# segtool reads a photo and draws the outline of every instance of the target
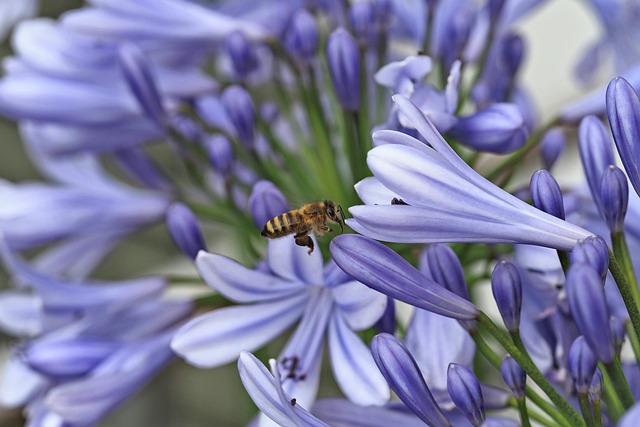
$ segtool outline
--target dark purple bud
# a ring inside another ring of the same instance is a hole
[[[515,76],[522,62],[525,48],[523,38],[518,35],[512,34],[507,36],[502,40],[501,47],[502,50],[501,55],[502,63],[507,74],[511,77]]]
[[[437,283],[459,296],[468,300],[470,300],[469,292],[461,263],[453,250],[447,244],[441,243],[437,243],[429,246],[424,249],[421,255],[421,271]]]
[[[174,203],[168,209],[166,215],[166,226],[173,240],[183,254],[194,260],[200,250],[206,250],[206,246],[199,222],[191,210],[185,205],[181,203]]]
[[[588,395],[589,393],[589,400],[593,406],[594,402],[598,402],[601,400],[603,385],[603,376],[601,370],[597,366],[590,385]]]
[[[530,183],[530,188],[533,204],[535,207],[549,214],[561,219],[565,220],[565,214],[562,194],[559,186],[552,174],[548,171],[543,169],[535,172],[532,176]]]
[[[506,0],[489,0],[487,4],[487,6],[489,10],[489,14],[491,21],[491,22],[495,22],[498,17],[499,17],[504,5],[505,1]]]
[[[601,275],[590,265],[582,263],[570,265],[567,275],[566,289],[569,306],[574,319],[579,330],[598,360],[608,363],[612,361],[614,356],[613,340],[609,324],[609,312],[606,302]]]
[[[220,173],[225,178],[230,176],[232,172],[235,159],[233,145],[225,136],[219,135],[210,135],[205,139],[204,143],[207,153],[209,161],[216,172]]]
[[[520,109],[514,104],[504,103],[497,103],[477,113],[460,119],[448,132],[462,143],[476,150],[502,154],[516,150],[524,145],[529,133]]]
[[[492,289],[493,295],[506,327],[510,331],[515,331],[519,329],[522,300],[522,292],[521,279],[517,269],[514,264],[506,261],[501,261],[495,265],[492,275]]]
[[[236,77],[241,81],[246,79],[249,73],[250,73],[256,69],[258,65],[258,60],[255,52],[254,47],[242,31],[234,31],[228,35],[225,41],[225,48],[231,60]]]
[[[611,129],[618,152],[628,176],[636,192],[640,195],[640,101],[633,87],[623,77],[616,77],[608,84],[606,95],[606,107]]]
[[[629,190],[626,176],[623,171],[611,164],[605,171],[602,177],[601,192],[601,203],[602,213],[611,232],[615,233],[623,231],[624,221],[628,205]]]
[[[590,236],[578,242],[578,243],[571,252],[571,263],[583,263],[588,264],[594,268],[601,276],[603,278],[606,276],[609,264],[609,256],[608,247],[605,241],[600,236]]]
[[[610,327],[613,340],[613,344],[616,354],[620,354],[621,349],[625,339],[625,327],[624,323],[614,316],[610,317]]]
[[[511,355],[508,354],[503,357],[501,365],[501,374],[504,381],[517,399],[521,399],[525,396],[526,386],[526,374],[519,364],[515,361]]]
[[[253,103],[249,94],[244,88],[235,85],[228,87],[222,94],[221,99],[229,117],[235,128],[238,137],[241,143],[247,147],[252,146],[254,141],[255,127],[255,112]]]
[[[327,60],[335,92],[343,108],[349,111],[355,111],[359,109],[360,105],[360,66],[359,51],[355,41],[349,32],[342,28],[339,28],[332,32],[327,41]]]
[[[566,147],[566,138],[564,132],[559,128],[552,128],[544,134],[540,143],[540,151],[544,168],[544,169],[551,170],[553,166]]]
[[[304,64],[311,62],[315,57],[317,53],[319,44],[318,29],[314,18],[310,13],[305,10],[300,10],[293,17],[285,36],[285,45],[290,54],[298,61]]]
[[[390,386],[407,407],[429,426],[440,427],[449,427],[450,424],[433,397],[416,362],[405,346],[392,335],[383,333],[375,336],[371,342],[371,349],[374,360]]]
[[[580,394],[587,394],[589,390],[595,370],[597,366],[597,359],[583,336],[580,336],[575,339],[570,348],[568,356],[568,370],[573,380],[576,391]]]
[[[381,318],[376,322],[375,327],[377,331],[381,333],[385,333],[394,334],[397,326],[395,304],[393,299],[387,296],[387,304],[384,312]]]
[[[283,194],[271,181],[261,180],[254,185],[248,201],[250,214],[257,227],[262,228],[266,222],[281,214],[290,211],[289,206]]]
[[[159,127],[163,129],[167,126],[167,115],[162,103],[162,99],[160,94],[148,60],[145,56],[143,51],[136,45],[132,43],[127,42],[120,45],[118,51],[118,58],[120,66],[125,78],[126,82],[146,116]]]
[[[353,234],[345,234],[334,238],[331,242],[330,249],[334,260],[339,267],[352,277],[369,287],[396,299],[437,314],[461,320],[468,320],[475,319],[479,313],[479,309],[472,303],[456,295],[436,283],[417,270],[403,258],[385,245],[364,236]]]
[[[372,34],[372,30],[374,29],[375,16],[374,5],[370,2],[355,2],[350,9],[350,23],[354,34],[361,43],[368,41]]]
[[[580,122],[578,136],[579,150],[586,178],[593,198],[597,206],[601,207],[600,192],[603,174],[608,167],[616,163],[614,158],[613,149],[609,135],[601,120],[594,116],[587,116]]]
[[[483,397],[479,381],[473,372],[466,366],[450,362],[447,373],[447,388],[451,399],[473,426],[480,426],[485,420],[484,404]]]

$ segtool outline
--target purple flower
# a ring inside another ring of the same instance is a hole
[[[305,10],[300,10],[292,18],[285,36],[284,43],[291,54],[299,61],[304,64],[310,63],[317,54],[319,42],[318,37],[318,29],[315,20],[311,14]]]
[[[633,87],[623,77],[617,77],[610,82],[607,91],[607,113],[609,120],[611,129],[616,145],[619,154],[630,181],[636,192],[640,195],[640,101]]]
[[[246,36],[242,31],[234,31],[227,36],[225,42],[225,48],[231,60],[236,77],[239,81],[244,81],[250,73],[258,67],[258,60],[254,48]]]
[[[552,174],[548,171],[543,169],[535,172],[532,176],[530,183],[530,190],[534,206],[539,209],[556,217],[565,220],[565,214],[562,195],[559,185]]]
[[[332,79],[333,85],[337,96],[343,108],[349,111],[355,111],[359,109],[360,105],[360,65],[359,52],[355,41],[351,35],[342,27],[332,32],[327,41],[327,60]]]
[[[330,245],[332,255],[337,265],[350,276],[370,287],[391,297],[431,312],[456,319],[470,320],[475,318],[480,310],[470,302],[454,294],[431,280],[410,265],[406,260],[389,248],[371,239],[357,235],[341,235],[333,239]]]
[[[433,148],[405,134],[393,131],[379,131],[374,134],[375,148],[368,153],[368,164],[375,177],[366,179],[355,185],[359,196],[368,205],[349,208],[354,219],[347,221],[351,228],[370,237],[385,241],[411,243],[451,242],[524,243],[569,250],[580,240],[590,235],[588,231],[542,212],[500,189],[482,177],[462,161],[413,103],[397,95],[394,99],[402,113],[408,117]],[[403,200],[407,205],[390,205],[394,197]]]
[[[566,138],[563,131],[559,128],[552,128],[543,135],[540,144],[541,155],[543,163],[544,169],[551,170],[553,166],[564,150],[566,146]]]
[[[436,402],[423,378],[418,365],[404,345],[390,334],[380,334],[373,338],[371,345],[373,356],[380,370],[391,387],[405,404],[421,419],[429,426],[446,427],[450,425],[446,417]]]
[[[508,354],[503,357],[501,364],[501,374],[504,381],[517,399],[521,399],[525,397],[526,383],[526,373],[516,361]]]
[[[235,129],[235,132],[241,143],[248,148],[253,146],[255,139],[255,126],[256,120],[253,102],[248,92],[243,88],[239,86],[230,86],[222,93],[221,100],[232,123]]]
[[[425,76],[431,72],[432,68],[432,60],[427,56],[421,55],[419,56],[409,56],[401,61],[388,63],[374,74],[374,79],[378,84],[391,90],[393,94],[397,93],[409,98],[414,91],[414,86],[425,78]]]
[[[581,333],[598,360],[608,363],[613,360],[614,352],[612,336],[609,324],[609,311],[606,305],[602,280],[600,274],[588,264],[578,263],[571,266],[568,270],[566,288],[571,312]]]
[[[628,205],[629,189],[626,175],[620,169],[611,164],[605,171],[602,177],[601,192],[601,199],[602,212],[610,231],[614,233],[622,232]]]
[[[186,256],[194,260],[200,250],[206,250],[206,246],[200,225],[197,219],[191,210],[185,205],[181,203],[175,203],[168,209],[166,219],[167,227],[171,236],[178,247]]]
[[[523,115],[515,104],[501,103],[496,103],[481,111],[469,116],[462,118],[447,132],[462,143],[476,150],[502,154],[516,150],[525,144],[529,133],[524,121]]]
[[[447,380],[448,378],[447,387],[452,400],[470,422],[476,427],[482,425],[485,419],[484,404],[483,397],[479,381],[473,372],[467,367],[453,363],[449,365]]]
[[[266,222],[281,214],[290,211],[289,206],[284,196],[274,184],[269,181],[261,180],[254,185],[248,203],[251,216],[256,226],[260,229],[264,226]]]
[[[519,330],[521,306],[522,302],[522,287],[519,274],[515,265],[505,261],[500,261],[494,268],[491,281],[493,294],[499,310],[506,326],[509,331],[515,331]]]
[[[178,332],[172,342],[173,349],[190,363],[199,366],[218,366],[235,360],[243,349],[252,350],[260,347],[300,320],[298,327],[278,358],[279,363],[289,370],[285,388],[288,394],[295,395],[302,405],[309,405],[314,401],[319,375],[323,338],[328,335],[328,347],[336,380],[349,399],[364,404],[381,404],[388,398],[388,391],[381,376],[373,374],[375,367],[369,351],[354,331],[370,327],[377,321],[385,310],[386,302],[384,295],[373,292],[344,274],[331,262],[323,268],[321,251],[316,251],[310,256],[290,239],[269,240],[266,264],[260,270],[251,270],[226,257],[201,252],[196,259],[197,268],[205,281],[227,298],[239,304],[233,307],[219,309],[193,319]]]
[[[568,360],[568,370],[572,377],[576,389],[579,394],[587,394],[591,385],[593,376],[597,366],[597,360],[583,336],[579,336],[573,343],[569,351]]]

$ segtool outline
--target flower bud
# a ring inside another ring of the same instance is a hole
[[[526,373],[516,361],[508,354],[503,357],[501,365],[501,371],[502,377],[505,383],[513,393],[516,398],[520,399],[525,396],[526,386]]]
[[[148,60],[145,56],[143,51],[135,44],[126,42],[120,45],[118,52],[118,56],[119,64],[129,88],[133,94],[146,116],[159,127],[165,129],[167,122],[167,118],[160,94]]]
[[[624,323],[614,316],[612,316],[609,320],[610,327],[613,340],[614,351],[618,354],[620,354],[621,349],[625,339],[625,327]]]
[[[168,209],[166,215],[166,224],[171,237],[182,253],[194,260],[200,250],[206,250],[206,246],[199,222],[191,210],[185,205],[181,203],[174,203]]]
[[[583,336],[580,336],[575,339],[570,348],[568,356],[568,370],[573,380],[576,391],[580,394],[587,394],[589,390],[595,370],[597,366],[597,360]]]
[[[525,48],[523,38],[518,35],[512,34],[505,36],[501,43],[501,60],[505,70],[509,77],[513,78],[516,74],[522,62]]]
[[[395,304],[393,299],[387,296],[387,304],[384,312],[381,318],[376,322],[375,327],[376,330],[381,333],[385,333],[394,334],[397,326]]]
[[[515,331],[519,329],[522,298],[522,289],[520,276],[514,264],[506,261],[500,261],[495,267],[492,274],[492,291],[496,302],[506,327],[510,331]]]
[[[77,339],[44,339],[36,341],[26,347],[21,353],[23,360],[33,369],[43,374],[59,379],[72,378],[87,374],[117,350],[118,343],[106,340],[75,338]]]
[[[458,408],[473,426],[479,426],[484,422],[485,418],[484,403],[480,384],[477,378],[471,370],[463,365],[452,363],[448,366],[447,377],[447,389],[452,400]]]
[[[261,180],[254,185],[248,202],[250,214],[254,222],[258,228],[262,228],[266,222],[281,214],[290,211],[289,207],[285,197],[275,185],[269,181]]]
[[[606,95],[606,101],[607,113],[611,129],[618,152],[628,176],[636,192],[640,195],[640,101],[633,87],[623,77],[616,77],[608,84]]]
[[[219,173],[226,178],[230,176],[232,172],[235,159],[233,147],[232,143],[223,135],[210,135],[205,139],[204,143],[207,153],[208,159],[215,171]]]
[[[284,44],[291,55],[298,61],[304,64],[310,63],[315,57],[317,53],[319,44],[318,39],[318,32],[316,23],[312,15],[305,10],[300,10],[292,18],[285,36]]]
[[[240,141],[244,146],[249,147],[253,145],[255,132],[255,112],[253,103],[249,94],[243,87],[233,85],[229,87],[222,93],[221,100],[230,119],[234,126],[237,135]]]
[[[602,212],[611,233],[622,232],[628,204],[629,190],[626,176],[623,171],[611,164],[605,171],[602,177],[601,190],[601,206]]]
[[[550,171],[555,163],[566,147],[566,138],[564,132],[559,128],[552,128],[544,134],[540,143],[541,156],[544,169],[549,170]]]
[[[602,279],[599,273],[590,265],[582,263],[571,264],[567,274],[566,289],[569,306],[573,317],[580,332],[584,337],[590,348],[598,360],[608,363],[612,361],[614,356],[613,340],[609,323],[609,312],[606,302]]]
[[[495,103],[489,107],[472,115],[460,119],[448,132],[462,143],[476,150],[502,154],[516,150],[524,145],[529,134],[522,113],[515,104],[503,103]]]
[[[360,43],[366,43],[371,39],[373,32],[372,33],[375,17],[374,5],[370,2],[357,2],[351,5],[349,13],[350,23],[354,34]]]
[[[470,301],[468,289],[461,263],[453,250],[447,244],[437,243],[429,246],[424,249],[421,254],[421,271],[437,283],[454,293]]]
[[[596,366],[596,368],[590,385],[588,395],[589,393],[589,400],[592,405],[596,402],[599,402],[601,399],[603,384],[603,376],[600,368]]]
[[[602,176],[609,165],[614,165],[615,163],[611,141],[605,128],[600,119],[594,116],[587,116],[580,122],[578,134],[579,151],[585,174],[592,196],[599,209],[601,205],[601,191]]]
[[[225,41],[225,48],[231,60],[232,66],[238,80],[241,81],[245,80],[249,74],[257,68],[258,64],[258,60],[254,48],[248,39],[242,31],[234,31],[228,35]]]
[[[571,263],[585,263],[591,266],[600,274],[602,278],[606,277],[609,263],[609,256],[608,247],[605,241],[600,236],[590,236],[578,242],[578,243],[571,252]]]
[[[433,397],[416,362],[405,346],[392,335],[383,333],[375,336],[371,342],[371,349],[374,360],[383,375],[393,390],[404,403],[410,409],[423,421],[429,426],[440,427],[448,427],[450,424]]]
[[[360,106],[360,66],[359,51],[355,41],[351,35],[343,28],[339,28],[332,32],[327,41],[327,60],[335,92],[343,109],[350,111],[357,111]]]
[[[530,184],[530,190],[534,206],[539,209],[549,214],[561,219],[565,220],[565,214],[562,194],[559,185],[551,173],[546,170],[537,170],[532,176]]]

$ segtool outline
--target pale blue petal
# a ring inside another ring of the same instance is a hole
[[[385,311],[387,304],[387,299],[386,295],[380,293],[356,281],[352,281],[333,288],[333,296],[336,306],[344,320],[352,330],[361,330],[366,329],[372,326],[378,321]]]
[[[5,291],[0,294],[0,328],[7,333],[12,335],[26,337],[32,337],[44,331],[44,326],[42,316],[42,302],[40,298],[36,296],[14,291]]]
[[[636,427],[638,424],[638,420],[640,420],[640,401],[631,407],[624,415],[619,421],[618,427]]]
[[[18,357],[12,356],[6,362],[3,367],[3,371],[0,380],[0,404],[8,408],[18,408],[27,404],[47,387],[49,386],[49,381],[42,375],[36,372],[27,366],[23,360]]]
[[[300,317],[307,301],[307,295],[302,295],[295,297],[290,297],[284,300],[248,306],[238,306],[223,308],[199,316],[182,326],[175,335],[171,343],[172,349],[191,364],[200,367],[210,367],[219,366],[236,360],[242,350],[255,350],[283,332]]]
[[[311,285],[319,285],[323,283],[323,263],[322,254],[318,246],[315,236],[311,235],[316,249],[309,256],[307,248],[296,245],[292,236],[287,236],[277,239],[269,240],[268,245],[268,265],[272,272],[281,277],[291,281],[302,282]]]
[[[441,316],[424,310],[416,309],[407,330],[406,345],[418,364],[427,383],[432,390],[447,390],[447,369],[450,362],[469,366],[473,363],[475,352],[475,343],[469,334],[460,324],[457,320]]]
[[[377,367],[369,349],[362,341],[360,337],[352,331],[340,314],[336,313],[331,319],[328,338],[331,361],[335,379],[341,389],[350,400],[357,404],[365,406],[370,405],[381,405],[388,401],[390,397],[389,386]]]
[[[299,282],[280,278],[274,275],[245,267],[230,258],[201,251],[196,258],[196,265],[201,276],[207,284],[230,300],[240,303],[258,302],[278,299],[301,292],[306,288]]]
[[[367,177],[355,184],[354,188],[362,201],[367,205],[389,205],[394,198],[400,198],[400,196],[390,190],[374,177]]]
[[[315,404],[312,412],[333,427],[388,427],[392,426],[413,427],[424,427],[425,423],[412,413],[383,407],[369,406],[364,406],[358,405],[345,399],[329,398],[331,399],[321,399]]]

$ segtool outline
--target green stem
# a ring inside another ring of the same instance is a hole
[[[518,410],[520,414],[520,416],[522,427],[531,427],[530,419],[529,418],[529,414],[526,405],[526,401],[524,397],[516,399],[517,403]]]
[[[584,426],[584,420],[571,406],[548,382],[544,376],[534,364],[526,352],[523,353],[505,333],[497,327],[486,314],[480,311],[476,319],[478,323],[484,326],[487,330],[505,349],[510,354],[529,376],[545,393],[562,414],[572,426]]]
[[[608,373],[614,388],[622,403],[625,409],[631,408],[635,402],[634,398],[621,366],[619,358],[616,356],[613,361],[606,363],[602,363]]]
[[[603,365],[600,368],[603,378],[603,389],[604,397],[609,414],[613,420],[613,421],[617,421],[622,415],[625,411],[624,407],[620,399],[615,391],[612,380]]]
[[[640,366],[640,342],[634,333],[632,325],[629,321],[625,321],[625,329],[630,343],[636,359],[636,363]]]
[[[622,269],[613,253],[609,249],[609,269],[617,285],[628,312],[633,328],[636,340],[640,340],[640,313],[634,299],[634,294],[631,287],[627,281],[623,270]]]
[[[630,286],[636,305],[636,306],[640,306],[640,290],[638,286],[636,275],[632,264],[624,232],[620,231],[611,233],[612,246],[614,255],[619,262],[621,267]]]
[[[537,406],[553,419],[557,423],[554,425],[559,425],[563,427],[573,427],[555,407],[550,404],[534,390],[531,387],[527,386],[525,390],[526,396]],[[498,370],[500,370],[501,362],[501,358],[487,343],[478,331],[472,331],[470,333],[476,344],[477,350]]]
[[[595,427],[594,419],[591,410],[591,408],[587,393],[578,393],[579,403],[582,415],[585,421],[586,421],[587,427]]]
[[[601,400],[597,400],[590,403],[593,409],[593,413],[594,425],[596,427],[602,427],[601,405]]]

